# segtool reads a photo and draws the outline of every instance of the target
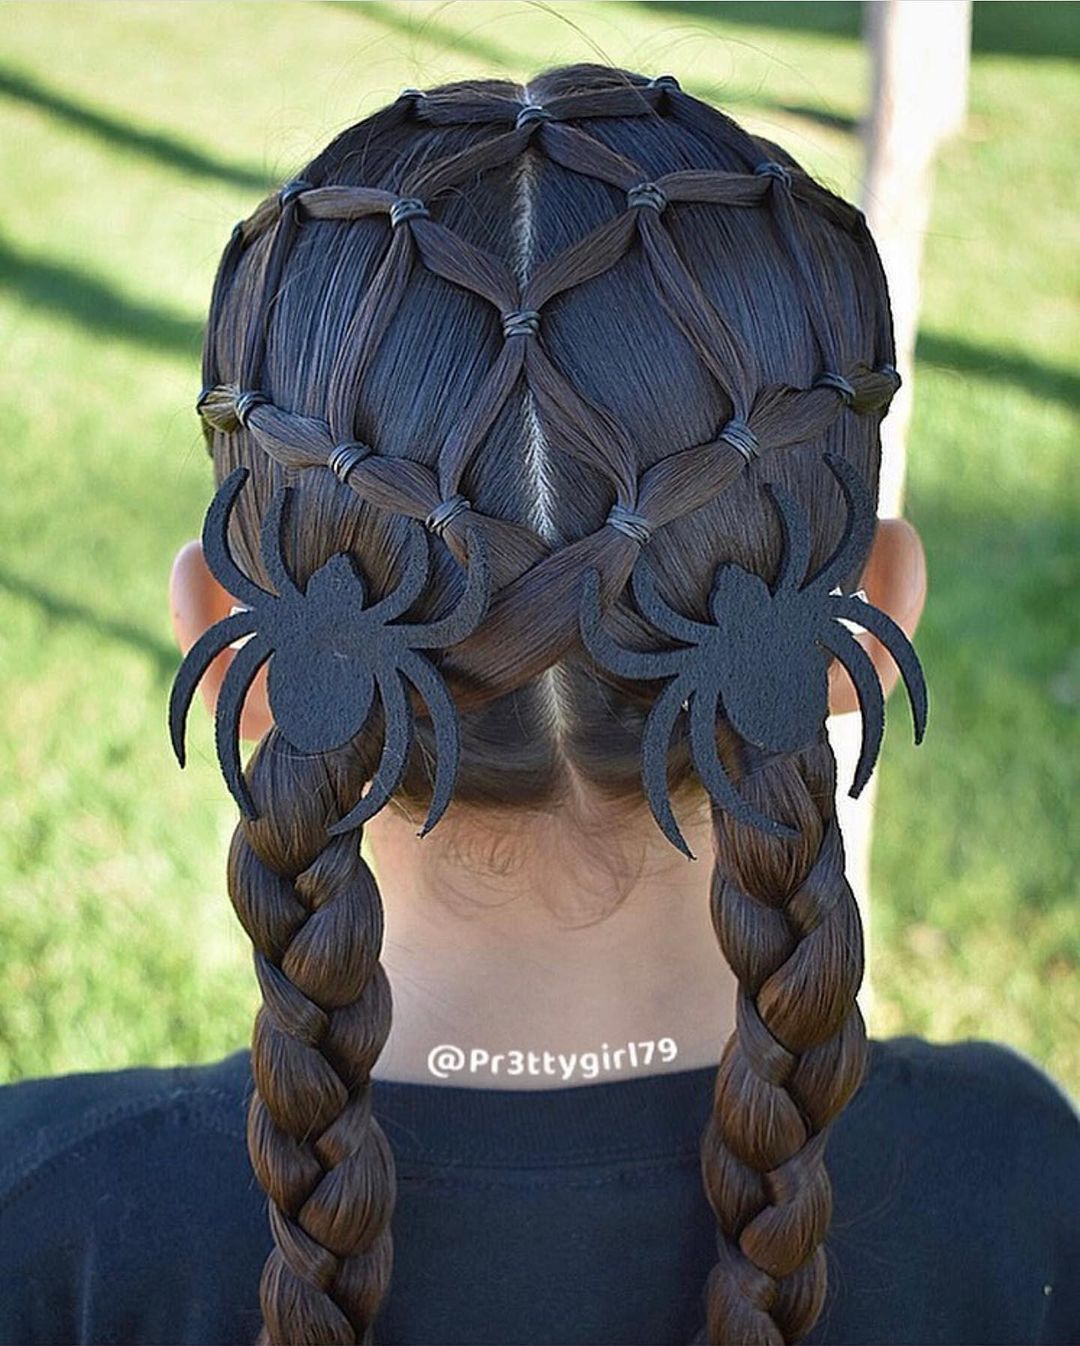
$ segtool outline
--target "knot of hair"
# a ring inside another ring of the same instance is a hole
[[[249,424],[251,413],[257,406],[268,404],[271,399],[266,392],[256,389],[246,389],[237,394],[234,405],[236,420],[245,429],[249,428]]]
[[[662,212],[668,203],[668,198],[662,189],[655,182],[645,181],[631,187],[627,192],[627,208],[647,208]]]
[[[816,376],[812,383],[812,388],[829,388],[838,393],[845,406],[850,408],[854,405],[856,398],[856,390],[850,381],[842,375],[834,371],[824,371]]]
[[[813,389],[828,389],[838,394],[842,406],[858,414],[867,414],[887,410],[901,383],[900,376],[893,365],[887,364],[875,369],[863,364],[855,364],[844,375],[834,371],[825,371],[816,376],[811,385]]]
[[[280,189],[277,195],[279,209],[284,211],[288,205],[297,200],[303,192],[312,190],[314,184],[304,179],[298,178],[292,180]]]
[[[549,120],[552,115],[549,110],[541,106],[533,104],[523,105],[515,118],[515,130],[533,126],[545,120]]]
[[[525,310],[513,310],[502,315],[502,330],[505,338],[524,335],[535,335],[539,332],[540,315],[537,310],[527,309]]]
[[[392,204],[389,211],[389,223],[394,227],[414,218],[429,218],[429,211],[424,201],[415,197],[402,197]]]
[[[640,546],[646,545],[651,537],[654,524],[645,516],[616,502],[609,511],[605,523],[633,540]]]
[[[247,428],[250,413],[256,405],[269,402],[268,395],[257,390],[243,390],[235,383],[209,385],[201,390],[195,404],[197,413],[206,425],[223,433],[230,434],[242,427]]]
[[[369,445],[356,441],[348,441],[337,445],[328,456],[326,465],[343,484],[348,484],[349,475],[358,463],[372,454],[375,450]]]
[[[770,178],[786,187],[790,188],[792,184],[792,176],[790,170],[781,163],[769,160],[758,164],[754,169],[755,175]]]
[[[463,513],[472,509],[471,502],[462,494],[458,493],[440,502],[429,512],[424,521],[427,528],[436,535],[441,537],[449,526]]]
[[[733,417],[722,428],[717,437],[729,444],[739,452],[748,464],[755,458],[760,456],[759,440],[745,419]]]

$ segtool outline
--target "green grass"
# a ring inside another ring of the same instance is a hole
[[[191,767],[181,775],[168,751],[162,713],[175,663],[164,600],[174,549],[198,529],[211,483],[193,412],[200,329],[214,267],[232,223],[339,129],[411,85],[482,72],[524,76],[543,63],[605,58],[655,74],[665,70],[787,146],[842,193],[858,196],[861,155],[854,131],[869,80],[855,5],[442,5],[260,4],[178,4],[108,5],[7,4],[0,72],[0,304],[3,491],[0,495],[0,939],[7,976],[0,994],[0,1077],[209,1059],[247,1041],[255,996],[247,943],[224,896],[224,856],[233,813],[213,763],[207,717],[196,717]],[[1068,803],[1075,786],[1080,665],[1075,617],[1075,439],[1077,312],[1066,281],[1075,242],[1070,137],[1077,106],[1073,6],[978,6],[969,130],[943,153],[929,245],[907,508],[926,538],[933,590],[919,642],[932,684],[933,718],[926,747],[913,753],[902,712],[883,753],[873,871],[873,1032],[916,1031],[941,1040],[971,1034],[1013,1043],[1079,1092],[1080,948]]]

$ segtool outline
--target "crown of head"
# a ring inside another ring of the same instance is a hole
[[[578,122],[592,117],[649,115],[667,100],[688,98],[668,74],[643,83],[554,98],[542,106],[485,95],[483,99],[403,90],[388,115],[401,121],[490,123],[490,138],[408,173],[401,191],[294,179],[234,228],[217,273],[214,302],[228,290],[245,249],[270,232],[260,314],[251,322],[236,381],[221,382],[208,341],[197,410],[209,432],[244,434],[286,469],[327,471],[364,501],[414,518],[408,560],[396,590],[371,606],[353,558],[333,557],[300,592],[281,556],[280,533],[289,491],[279,492],[264,522],[262,555],[277,595],[255,587],[228,553],[227,521],[246,474],[236,472],[222,485],[207,516],[203,548],[220,581],[249,606],[212,628],[187,656],[174,686],[170,712],[174,746],[182,762],[184,719],[197,683],[214,655],[242,634],[253,636],[229,669],[218,713],[218,750],[227,782],[244,811],[250,813],[236,741],[243,695],[259,666],[273,656],[270,705],[282,734],[302,752],[345,743],[365,722],[377,687],[385,714],[385,744],[376,784],[336,830],[357,826],[390,798],[405,768],[413,724],[402,679],[412,684],[428,706],[435,729],[438,767],[427,832],[450,802],[459,748],[456,708],[433,662],[418,651],[461,641],[482,622],[492,596],[482,515],[460,487],[466,467],[520,377],[555,392],[596,464],[609,464],[613,502],[604,522],[644,553],[656,529],[672,521],[661,487],[676,458],[693,456],[695,492],[680,514],[707,502],[739,475],[793,443],[784,412],[798,404],[801,442],[821,434],[841,415],[884,415],[901,381],[891,362],[840,364],[839,349],[788,213],[816,209],[853,234],[865,234],[865,218],[791,165],[759,158],[747,172],[692,169],[647,178],[631,160],[592,137]],[[277,405],[262,384],[267,312],[304,221],[385,218],[390,235],[380,268],[349,331],[359,335],[351,354],[350,385],[355,387],[405,292],[400,279],[416,263],[494,306],[501,323],[503,345],[473,399],[443,438],[433,467],[410,461],[408,490],[394,491],[377,445],[357,441],[329,398],[325,419]],[[803,707],[770,732],[761,730],[739,659],[759,659],[765,633],[777,640],[780,615],[848,665],[864,710],[864,748],[855,787],[866,783],[880,740],[880,689],[872,672],[828,618],[859,620],[885,640],[904,673],[921,737],[926,701],[921,669],[902,632],[866,603],[841,608],[820,575],[837,576],[835,563],[807,579],[805,527],[794,502],[773,490],[787,546],[783,576],[772,592],[726,580],[730,610],[714,614],[726,635],[725,655],[698,624],[679,617],[650,590],[641,557],[632,569],[635,599],[661,632],[685,641],[684,649],[636,659],[601,634],[597,576],[582,575],[581,634],[595,658],[622,677],[671,677],[650,715],[643,744],[646,790],[655,816],[672,842],[686,850],[667,806],[664,762],[675,715],[688,710],[698,773],[717,804],[739,814],[740,799],[707,745],[706,721],[738,705],[741,731],[765,746],[818,732],[822,698],[772,694],[771,704]],[[685,446],[633,479],[615,468],[605,441],[625,432],[610,415],[601,416],[548,357],[543,342],[544,308],[571,285],[613,267],[637,240],[641,244],[659,299],[731,400],[732,414],[707,442]],[[825,365],[808,387],[761,385],[751,352],[690,276],[663,218],[683,202],[774,209]],[[438,199],[481,172],[510,163],[528,147],[626,194],[624,208],[518,281],[500,259],[450,230],[436,218]],[[429,625],[400,622],[428,575],[425,531],[458,544],[469,565],[465,593],[451,616]],[[872,531],[873,502],[848,463],[828,460],[849,504],[849,533]],[[302,654],[335,643],[341,679],[314,679],[325,695],[300,690]],[[742,819],[770,831],[777,824],[742,807]]]

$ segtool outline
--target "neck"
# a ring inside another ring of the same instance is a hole
[[[649,818],[582,829],[556,813],[539,816],[491,811],[464,816],[455,803],[443,823],[422,840],[416,837],[418,822],[391,805],[365,827],[365,840],[386,910],[382,961],[394,995],[392,1029],[372,1075],[389,1080],[483,1088],[549,1089],[715,1065],[735,1023],[736,980],[724,959],[711,926],[709,903],[712,851],[708,818],[680,823],[698,859],[690,862],[671,847]],[[459,1049],[464,1059],[447,1069],[453,1054],[432,1063],[431,1052],[442,1044]]]

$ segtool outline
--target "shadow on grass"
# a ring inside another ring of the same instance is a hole
[[[12,292],[36,309],[53,314],[99,335],[122,339],[137,345],[166,351],[196,361],[201,357],[202,324],[126,297],[105,281],[94,278],[60,261],[28,257],[0,236],[0,291]]]
[[[418,20],[379,0],[323,0],[337,11],[344,9],[355,11],[358,16],[447,51],[453,51],[487,62],[493,69],[493,74],[512,77],[519,72],[542,68],[543,62],[535,63],[531,55],[518,52],[469,32],[460,32],[427,16]],[[757,95],[726,96],[722,105],[729,109],[737,104],[746,104],[760,109],[787,114],[832,130],[850,134],[858,133],[859,125],[856,119],[827,109],[779,102]],[[715,89],[683,79],[681,83],[686,92],[709,102],[715,102]]]
[[[470,32],[460,32],[427,16],[418,20],[378,0],[323,0],[338,10],[354,10],[359,16],[418,40],[486,62],[493,67],[493,73],[509,76],[535,65],[530,54],[521,53]],[[830,130],[854,135],[860,129],[857,119],[823,108],[777,102],[757,94],[751,97],[725,97],[724,107],[746,103],[755,107],[796,117]],[[715,90],[683,79],[681,83],[686,92],[710,102],[715,100]]]
[[[667,0],[663,8],[665,13],[679,16],[672,19],[673,24],[689,20],[699,24],[714,24],[718,29],[730,26],[745,26],[844,39],[861,38],[861,4],[852,0],[770,0],[767,4],[760,0]],[[636,9],[647,9],[656,14],[657,6],[650,0],[632,0],[626,7]]]
[[[1073,5],[1052,0],[997,0],[993,3],[976,3],[973,8],[972,49],[975,54],[986,54],[1074,59],[1080,54],[1080,28]],[[768,3],[739,0],[668,0],[663,10],[700,23],[712,23],[718,27],[745,26],[844,39],[860,39],[862,34],[862,5],[851,0],[772,0]],[[632,0],[632,7],[657,10],[651,0]]]
[[[857,118],[822,108],[805,105],[776,102],[768,104],[771,109],[813,123],[826,129],[856,136],[860,131],[860,122]]]
[[[926,610],[915,639],[929,684],[930,711],[926,743],[909,766],[910,791],[889,791],[890,803],[902,809],[896,825],[890,825],[890,868],[907,876],[888,901],[899,912],[923,911],[930,891],[947,911],[954,900],[973,901],[972,874],[981,874],[979,900],[1020,929],[1033,914],[1061,911],[1076,887],[1075,856],[1060,840],[1070,834],[1074,769],[1068,752],[1080,693],[1073,615],[1075,509],[1063,491],[1021,504],[1004,492],[981,494],[977,504],[967,494],[920,481],[917,472],[911,480],[904,513],[918,525],[929,560],[931,579]],[[904,840],[921,829],[920,814],[930,807],[937,817],[925,851]],[[900,705],[892,707],[893,728],[909,734]]]
[[[84,604],[56,594],[32,580],[0,569],[0,589],[33,604],[55,622],[82,626],[121,644],[125,644],[148,658],[159,680],[165,682],[172,680],[180,659],[178,651],[169,644],[133,624],[102,615]]]
[[[1006,382],[1036,397],[1058,400],[1071,407],[1080,404],[1080,376],[1065,368],[1044,363],[1021,354],[1001,352],[957,338],[931,332],[919,332],[916,349],[916,361],[989,381]]]
[[[768,0],[666,0],[662,12],[675,23],[685,20],[718,27],[745,26],[851,40],[862,40],[862,4],[851,0]],[[972,50],[977,55],[986,54],[1073,59],[1080,55],[1080,28],[1073,5],[1050,0],[997,0],[973,5]],[[471,32],[463,32],[429,18],[410,17],[409,7],[392,5],[376,0],[326,0],[338,12],[346,8],[396,31],[481,60],[504,72],[529,68],[535,61],[535,54],[518,52]],[[648,9],[654,16],[661,10],[654,0],[623,0],[622,9]]]
[[[461,32],[430,17],[416,19],[390,5],[374,0],[323,0],[337,11],[344,9],[354,11],[358,16],[420,41],[489,63],[496,75],[510,76],[534,66],[532,55],[518,52],[470,32]],[[858,120],[821,108],[781,103],[759,96],[726,99],[725,106],[746,102],[754,106],[794,116],[832,130],[850,133],[858,132]],[[714,90],[682,79],[682,87],[689,93],[712,102]],[[541,68],[542,62],[533,68]]]
[[[530,58],[497,43],[477,36],[472,32],[460,32],[427,16],[419,17],[406,6],[401,7],[376,0],[324,0],[335,12],[350,11],[367,20],[376,22],[389,29],[423,41],[485,61],[504,74],[528,66]]]
[[[253,188],[263,193],[270,189],[272,182],[268,174],[225,162],[184,143],[165,132],[143,130],[109,114],[95,110],[49,87],[28,74],[0,66],[0,96],[34,107],[75,129],[91,133],[109,145],[134,152],[187,175],[209,178],[245,188]]]

